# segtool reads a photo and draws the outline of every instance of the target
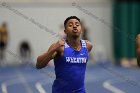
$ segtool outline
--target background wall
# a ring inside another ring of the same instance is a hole
[[[106,51],[105,53],[109,58],[111,60],[113,59],[112,44],[112,30],[111,26],[112,22],[112,6],[111,1],[107,0],[101,1],[103,0],[98,0],[83,2],[85,1],[77,2],[79,1],[69,2],[71,1],[65,2],[63,1],[59,4],[51,2],[47,3],[33,3],[35,2],[25,3],[27,2],[22,3],[19,1],[14,0],[9,3],[7,3],[1,2],[0,15],[0,22],[1,24],[4,20],[8,23],[9,35],[9,43],[8,50],[18,55],[18,50],[20,42],[24,40],[28,40],[29,41],[33,51],[33,59],[35,63],[35,61],[37,56],[41,54],[46,51],[51,44],[59,39],[57,35],[63,33],[63,23],[65,19],[69,16],[74,15],[78,16],[80,19],[84,21],[89,31],[89,36],[90,40],[93,44],[93,48],[92,52],[96,51],[97,50],[102,50]],[[8,53],[6,53],[8,62],[11,62],[11,60],[16,60],[18,59]],[[94,57],[94,52],[93,55]]]

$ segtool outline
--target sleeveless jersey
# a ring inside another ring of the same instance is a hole
[[[62,57],[56,60],[54,60],[55,69],[56,79],[54,81],[52,88],[52,93],[85,93],[85,88],[84,84],[85,76],[86,65],[88,60],[88,51],[87,47],[86,42],[85,40],[80,40],[82,46],[80,50],[79,51],[75,50],[65,42],[64,47],[64,52]]]

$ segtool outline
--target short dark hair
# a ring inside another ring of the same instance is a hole
[[[65,29],[66,27],[67,22],[71,19],[77,19],[80,23],[80,19],[78,17],[74,16],[71,16],[65,19],[67,20],[64,21],[64,25]]]

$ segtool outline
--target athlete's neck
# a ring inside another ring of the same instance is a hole
[[[77,48],[81,46],[80,39],[81,38],[66,38],[66,42],[72,47],[77,49]]]

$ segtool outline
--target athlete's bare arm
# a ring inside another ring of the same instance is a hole
[[[86,39],[88,51],[89,53],[92,49],[92,47],[93,47],[91,42],[87,40]]]
[[[62,48],[64,45],[64,40],[60,40],[56,43],[52,44],[49,48],[47,52],[39,56],[38,55],[36,66],[37,69],[40,69],[46,66],[48,66],[46,65],[50,62],[49,61],[58,57],[62,54]]]
[[[137,59],[138,66],[140,67],[140,34],[139,34],[136,39],[136,47]]]

